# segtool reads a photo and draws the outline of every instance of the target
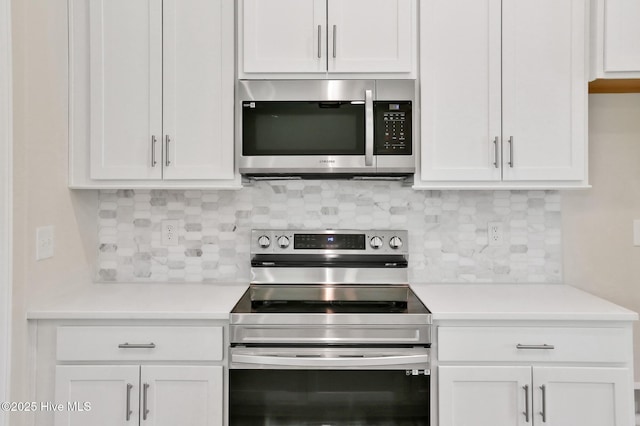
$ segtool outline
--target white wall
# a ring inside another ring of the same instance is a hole
[[[12,104],[11,87],[11,49],[10,0],[0,0],[0,401],[10,401],[9,385],[10,381],[11,320],[11,207],[12,174],[11,163],[12,130],[11,115]],[[8,424],[6,412],[0,411],[0,426]]]
[[[562,205],[564,278],[565,282],[640,313],[640,247],[633,247],[633,219],[640,219],[640,94],[614,94],[610,95],[590,95],[589,140],[590,182],[594,188],[589,190],[569,191],[563,193]],[[636,325],[634,340],[636,382],[640,380],[640,331]]]
[[[72,192],[67,187],[68,146],[67,75],[67,0],[18,0],[13,2],[12,19],[13,29],[14,123],[14,275],[13,298],[12,399],[18,401],[31,401],[29,393],[26,308],[28,299],[33,295],[70,287],[74,276],[89,275],[85,272],[95,261],[97,192]],[[35,237],[36,227],[52,224],[55,228],[55,253],[53,258],[40,261],[35,261]],[[26,424],[26,415],[17,413],[11,417],[12,426]]]

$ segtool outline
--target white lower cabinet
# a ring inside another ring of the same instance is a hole
[[[43,346],[48,348],[47,355],[55,352],[55,376],[54,395],[41,398],[63,405],[57,410],[47,410],[35,424],[39,425],[72,426],[136,426],[222,426],[224,422],[224,325],[220,324],[138,323],[127,324],[106,322],[99,325],[79,322],[60,326],[44,326],[40,335]],[[43,390],[49,387],[42,383]],[[55,331],[55,338],[44,336],[51,336]]]
[[[632,409],[627,397],[629,370],[624,368],[496,366],[440,366],[438,370],[439,380],[439,426],[501,426],[532,425],[565,426],[569,425],[592,426],[631,426],[629,419]]]
[[[223,366],[148,366],[64,365],[56,366],[56,402],[65,404],[64,409],[56,413],[55,426],[82,426],[86,425],[99,426],[130,425],[134,424],[160,426],[221,426],[223,422]]]
[[[450,326],[438,328],[438,426],[634,426],[632,333],[630,325],[604,326],[598,323],[582,326],[567,326],[563,324],[545,325],[507,326],[503,324],[493,326]]]

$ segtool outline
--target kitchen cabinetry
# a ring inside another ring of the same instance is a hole
[[[70,92],[71,126],[70,187],[151,187],[232,186],[237,179],[234,173],[233,101],[234,81],[234,2],[229,0],[147,0],[138,2],[93,0],[70,0]]]
[[[241,0],[239,4],[239,74],[242,79],[261,78],[354,78],[358,73],[379,78],[415,78],[416,62],[417,31],[416,27],[417,5],[416,0]]]
[[[633,417],[631,368],[632,358],[630,329],[621,327],[438,327],[438,370],[439,426],[459,426],[472,423],[479,426],[536,425],[633,426]]]
[[[65,409],[55,412],[55,426],[84,425],[128,425],[135,424],[160,426],[167,425],[220,426],[224,424],[224,373],[222,365],[209,365],[223,361],[223,329],[219,326],[93,326],[65,326],[56,327],[55,402],[65,404]],[[76,403],[80,410],[69,409],[66,402]]]
[[[479,426],[546,425],[579,425],[583,426],[628,425],[629,413],[624,411],[631,409],[619,395],[627,388],[628,370],[620,368],[529,367],[443,366],[439,368],[440,426],[457,426],[472,424]],[[457,411],[455,407],[466,407]]]
[[[587,5],[585,0],[554,1],[476,0],[424,0],[420,6],[421,43],[420,48],[421,72],[421,172],[416,187],[573,187],[586,186],[587,122]]]
[[[591,0],[593,18],[591,51],[592,57],[592,78],[635,79],[640,78],[640,27],[638,23],[640,19],[640,2],[632,0]]]
[[[109,366],[65,365],[56,367],[56,401],[80,402],[80,408],[84,402],[91,402],[89,411],[73,411],[67,409],[56,414],[56,426],[79,425],[103,425],[107,426],[136,424],[157,426],[166,425],[222,426],[223,377],[222,366]]]

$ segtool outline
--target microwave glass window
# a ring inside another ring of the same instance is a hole
[[[243,156],[290,155],[294,156],[315,155],[365,155],[365,117],[364,105],[347,102],[268,102],[245,102],[242,109],[243,117]]]

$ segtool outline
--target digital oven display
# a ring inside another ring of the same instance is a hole
[[[318,249],[341,250],[365,250],[365,234],[294,234],[294,249]]]

